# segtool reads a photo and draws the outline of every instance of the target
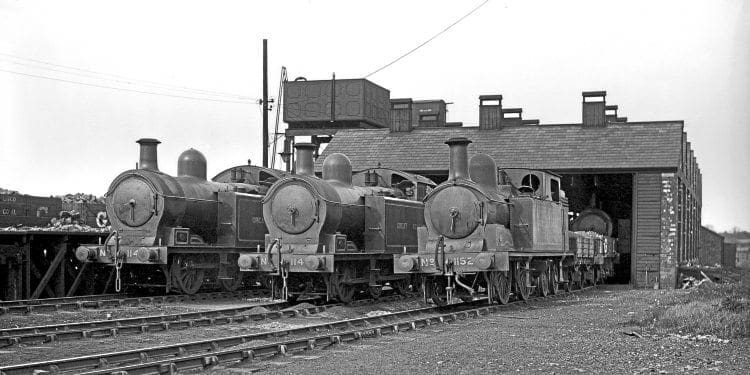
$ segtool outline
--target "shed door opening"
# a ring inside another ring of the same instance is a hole
[[[569,206],[569,218],[571,222],[583,211],[588,208],[602,209],[612,220],[612,237],[617,238],[617,250],[620,255],[618,264],[615,264],[615,277],[607,282],[629,284],[631,279],[631,242],[632,232],[631,228],[632,220],[633,174],[562,174],[562,189],[568,198]]]

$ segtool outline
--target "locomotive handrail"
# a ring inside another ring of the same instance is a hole
[[[214,203],[219,203],[219,201],[218,200],[214,200],[198,198],[183,197],[170,195],[167,195],[160,192],[156,192],[157,195],[163,197],[163,198],[182,199],[192,201],[196,201]]]
[[[455,180],[449,185],[444,183],[434,188],[430,193],[425,196],[424,201],[426,201],[438,192],[444,189],[448,186],[461,186],[472,188],[475,190],[487,200],[493,203],[507,205],[511,205],[511,203],[495,199],[486,194],[482,189],[476,188],[476,183],[471,180]]]
[[[274,194],[276,190],[278,190],[282,182],[291,181],[297,181],[301,182],[310,187],[313,192],[317,195],[319,199],[327,203],[336,205],[352,207],[361,207],[362,205],[357,204],[353,204],[338,202],[328,199],[312,184],[304,179],[294,176],[290,176],[280,180],[272,187],[261,200],[261,203],[264,204],[268,202]]]

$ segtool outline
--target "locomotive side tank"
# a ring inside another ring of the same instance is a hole
[[[382,169],[371,169],[360,174],[355,180],[367,186],[354,186],[350,160],[344,154],[331,154],[323,163],[322,178],[314,177],[312,156],[315,146],[308,144],[297,144],[296,174],[282,179],[272,186],[263,200],[263,214],[269,230],[264,254],[242,254],[238,262],[242,270],[263,273],[272,289],[283,298],[294,298],[302,294],[325,295],[330,299],[349,301],[359,292],[367,292],[375,297],[379,296],[385,283],[398,290],[405,290],[411,283],[409,275],[393,275],[392,253],[415,253],[417,246],[416,228],[423,224],[423,204],[416,200],[421,190],[426,192],[432,185],[426,179],[401,172]],[[395,187],[381,186],[395,183]]]
[[[207,279],[218,282],[225,290],[236,290],[242,282],[236,265],[238,249],[259,249],[263,244],[266,231],[260,210],[260,199],[267,188],[252,178],[264,178],[273,181],[282,176],[281,172],[253,166],[240,166],[220,173],[217,177],[221,182],[206,180],[206,159],[199,151],[192,149],[183,152],[178,159],[178,176],[171,176],[158,170],[156,146],[161,142],[154,139],[140,139],[140,167],[122,173],[113,180],[106,195],[107,212],[114,232],[103,245],[84,245],[78,248],[76,254],[79,260],[110,264],[116,267],[118,275],[123,264],[130,266],[124,270],[138,284],[156,284],[160,269],[164,275],[164,288],[190,294],[196,292]],[[149,275],[145,281],[139,275]]]

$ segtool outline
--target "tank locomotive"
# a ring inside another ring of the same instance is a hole
[[[283,176],[283,172],[250,165],[244,165],[230,168],[220,173],[210,181],[206,179],[206,158],[198,151],[191,149],[179,155],[177,177],[159,171],[157,161],[157,146],[160,142],[154,139],[142,139],[136,142],[140,144],[140,162],[136,169],[123,172],[113,180],[106,195],[106,207],[111,226],[111,234],[103,244],[81,245],[75,253],[80,261],[109,264],[117,269],[116,290],[120,289],[121,273],[126,282],[140,286],[163,287],[167,290],[188,294],[196,293],[204,284],[217,284],[226,291],[236,290],[243,282],[237,266],[238,252],[259,251],[263,246],[266,229],[262,216],[261,198],[271,184]]]
[[[450,148],[449,176],[447,181],[437,186],[425,199],[425,226],[418,229],[418,253],[394,255],[394,274],[420,275],[425,298],[441,304],[450,302],[457,297],[463,300],[481,298],[504,304],[509,301],[511,294],[522,300],[528,299],[533,292],[543,296],[557,291],[559,287],[569,288],[573,282],[579,285],[590,274],[590,283],[598,280],[592,271],[603,263],[595,257],[603,258],[601,253],[571,251],[567,217],[568,213],[567,200],[560,188],[560,177],[547,172],[523,169],[509,169],[498,172],[494,159],[484,154],[477,154],[469,162],[467,149],[471,141],[465,138],[452,138],[446,142]]]
[[[412,285],[411,275],[393,274],[393,254],[416,253],[418,242],[416,228],[425,224],[421,199],[436,185],[427,178],[384,168],[377,168],[353,174],[350,160],[344,154],[330,154],[323,163],[321,179],[315,176],[312,157],[315,145],[299,143],[296,147],[297,157],[296,174],[283,178],[274,184],[263,199],[263,216],[269,232],[266,237],[265,252],[258,254],[242,254],[238,260],[241,270],[260,274],[275,295],[285,299],[294,299],[301,295],[321,295],[330,300],[350,301],[362,292],[378,298],[387,284],[396,291],[405,292]]]

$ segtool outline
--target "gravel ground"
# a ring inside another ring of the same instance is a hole
[[[23,345],[0,348],[0,364],[7,365],[78,356],[149,347],[238,335],[251,334],[325,323],[385,311],[397,311],[416,308],[422,304],[413,300],[384,302],[373,305],[350,307],[337,306],[318,314],[300,317],[228,324],[169,331],[111,337],[106,337],[32,345]],[[189,310],[209,306],[204,305],[198,306],[194,303],[185,303],[180,306]],[[55,313],[46,318],[69,319],[70,317],[62,317],[64,313]],[[299,308],[313,306],[308,303],[300,303]]]
[[[34,313],[22,315],[18,314],[8,314],[0,315],[0,329],[79,322],[127,318],[143,316],[164,315],[204,311],[216,309],[242,307],[248,306],[250,307],[271,301],[266,298],[249,298],[242,299],[174,303],[152,304],[145,304],[137,306],[127,306],[96,309],[62,310],[55,312]]]
[[[456,324],[434,326],[427,329],[309,352],[229,367],[217,367],[207,372],[214,374],[261,372],[271,374],[358,373],[386,374],[417,373],[463,374],[480,373],[538,373],[553,374],[590,373],[695,373],[750,374],[750,338],[733,339],[728,343],[685,340],[645,331],[640,327],[629,326],[632,316],[646,311],[662,291],[646,290],[632,290],[626,286],[606,286],[579,296],[509,309],[484,318],[466,320]]]

